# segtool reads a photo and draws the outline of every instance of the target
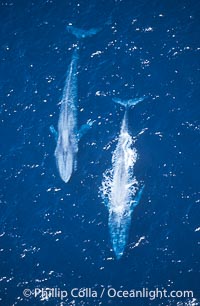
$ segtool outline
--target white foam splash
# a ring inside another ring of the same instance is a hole
[[[134,197],[138,188],[138,182],[133,175],[133,169],[135,164],[137,160],[137,152],[135,148],[132,148],[133,142],[133,138],[126,132],[122,132],[120,136],[116,149],[113,154],[112,159],[112,168],[108,170],[107,169],[103,175],[102,185],[100,189],[104,200],[109,203],[109,210],[117,212],[123,214],[124,210],[126,210],[127,206],[131,206]]]

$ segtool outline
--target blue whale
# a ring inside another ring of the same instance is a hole
[[[136,148],[134,148],[134,140],[129,133],[128,128],[128,118],[127,113],[129,108],[144,100],[144,97],[136,99],[128,100],[123,100],[116,98],[112,100],[126,108],[119,135],[117,145],[112,156],[112,168],[106,171],[103,176],[102,186],[100,188],[103,200],[108,210],[109,215],[108,218],[108,223],[113,250],[115,254],[116,259],[120,259],[124,252],[127,241],[129,228],[130,228],[132,212],[139,202],[143,193],[144,185],[139,189],[139,184],[134,174],[134,166],[138,158]]]
[[[77,106],[78,102],[77,85],[77,73],[78,75],[77,67],[79,56],[78,51],[79,51],[77,46],[73,52],[72,59],[68,69],[65,84],[61,101],[60,111],[58,123],[58,127],[57,132],[53,126],[50,126],[50,130],[54,135],[57,143],[55,151],[56,162],[59,173],[62,180],[66,183],[70,180],[72,174],[77,168],[77,161],[78,145],[79,141],[84,134],[90,129],[93,123],[91,120],[88,120],[86,124],[82,125],[80,129],[78,129],[77,118]],[[68,26],[67,29],[70,33],[74,34],[78,39],[94,35],[98,32],[98,29],[93,29],[85,31],[81,29],[75,28],[71,26]]]

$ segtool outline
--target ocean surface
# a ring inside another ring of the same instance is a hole
[[[42,305],[137,306],[200,305],[200,241],[199,153],[200,115],[200,40],[200,2],[191,0],[176,1],[120,0],[71,0],[0,0],[1,46],[0,50],[1,134],[0,269],[0,306]],[[129,111],[129,133],[138,139],[135,144],[139,157],[134,169],[138,181],[146,185],[140,202],[133,212],[127,245],[121,259],[116,260],[113,252],[108,230],[108,212],[103,202],[99,191],[102,181],[102,175],[111,165],[112,154],[115,149],[124,112],[123,108],[113,103],[112,97],[126,99],[145,96],[145,101]],[[78,125],[84,124],[88,119],[95,120],[92,129],[80,140],[77,170],[67,185],[59,177],[54,154],[56,143],[49,129],[51,125],[57,126],[61,99],[67,72],[77,40],[65,28],[70,24],[83,29],[98,28],[102,29],[94,36],[83,39],[80,43],[80,55],[78,71]],[[145,288],[149,290],[193,290],[194,297],[139,298],[99,296],[103,289],[113,288],[117,290],[141,290]],[[67,290],[68,296],[62,300],[58,295],[54,297],[34,296],[35,288]],[[98,297],[72,297],[70,293],[73,288],[89,288],[98,292]],[[144,134],[138,134],[145,129]]]

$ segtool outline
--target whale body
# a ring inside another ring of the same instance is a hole
[[[57,167],[61,178],[66,184],[70,179],[72,174],[77,168],[77,163],[78,143],[82,136],[89,130],[93,123],[91,120],[88,120],[86,124],[82,125],[78,131],[77,124],[77,106],[78,102],[77,85],[77,68],[79,56],[78,51],[79,51],[77,46],[73,52],[72,59],[68,69],[62,97],[61,102],[59,118],[58,123],[58,127],[57,132],[53,126],[50,126],[50,130],[54,135],[57,143],[54,155],[55,155]],[[75,35],[78,38],[82,38],[96,34],[98,30],[92,29],[87,31],[69,26],[68,31]]]
[[[117,259],[120,259],[124,252],[127,241],[128,233],[130,226],[132,213],[134,209],[139,203],[144,187],[139,188],[139,184],[133,172],[135,163],[136,163],[138,157],[136,149],[133,146],[134,140],[129,133],[128,128],[128,118],[127,116],[128,108],[144,100],[144,98],[129,100],[124,101],[120,99],[113,99],[113,101],[126,107],[125,113],[123,118],[117,145],[112,156],[112,168],[108,170],[104,173],[101,189],[101,194],[109,214],[108,219],[108,223],[111,241],[114,252]]]
[[[72,172],[76,170],[77,162],[78,143],[77,134],[77,68],[78,54],[75,48],[72,58],[68,71],[62,98],[61,102],[60,113],[58,123],[58,130],[57,145],[55,150],[55,154],[57,166],[61,177],[64,182],[67,183],[71,176]]]

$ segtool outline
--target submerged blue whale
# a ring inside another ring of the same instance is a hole
[[[66,184],[70,179],[72,174],[77,168],[77,161],[78,143],[83,134],[85,134],[90,127],[91,127],[93,122],[89,120],[86,124],[82,125],[78,131],[77,122],[77,103],[78,99],[77,94],[77,65],[79,57],[78,52],[78,47],[76,47],[73,53],[71,62],[68,69],[64,88],[61,102],[60,113],[58,123],[58,130],[56,131],[53,126],[50,126],[50,130],[54,135],[56,139],[57,145],[56,144],[55,154],[57,166],[61,178]],[[75,35],[77,39],[84,38],[95,34],[100,30],[96,29],[86,30],[86,31],[72,27],[73,26],[68,26],[67,29],[69,32]]]
[[[124,101],[117,98],[113,101],[126,107],[124,117],[122,123],[117,145],[112,157],[112,168],[106,171],[103,176],[102,185],[100,189],[105,204],[108,209],[109,215],[108,223],[112,245],[116,258],[120,259],[123,254],[126,244],[131,220],[131,216],[134,209],[139,203],[144,187],[139,188],[139,184],[136,178],[133,174],[134,166],[137,159],[137,151],[133,146],[134,140],[130,135],[128,131],[128,118],[127,116],[128,108],[134,106],[145,99],[142,98]]]

